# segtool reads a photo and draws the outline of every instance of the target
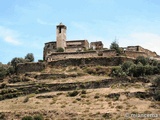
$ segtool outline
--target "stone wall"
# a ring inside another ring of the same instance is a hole
[[[44,70],[46,66],[46,64],[41,62],[36,62],[38,63],[21,63],[17,65],[16,69],[16,73],[18,74],[28,72],[38,72]]]
[[[153,52],[140,46],[128,46],[126,51],[134,52],[136,52],[132,54],[138,54],[136,55],[141,54],[142,54],[143,51],[147,56],[148,57],[156,57],[157,56],[156,52]],[[140,52],[140,53],[139,54],[139,52]]]
[[[131,51],[125,51],[125,55],[128,57],[137,58],[138,56],[142,56],[147,57],[147,54],[145,52],[141,52]]]
[[[112,57],[116,56],[116,51],[114,50],[106,50],[104,51],[103,52],[103,57]]]
[[[94,51],[80,52],[70,52],[56,53],[52,53],[52,54],[48,56],[48,61],[47,59],[48,62],[56,60],[66,59],[71,58],[85,58],[100,57],[111,57],[116,56],[116,52],[113,50],[107,50],[105,51],[101,51],[97,52],[99,51]]]
[[[95,52],[97,51],[91,51],[89,52],[71,52],[57,53],[53,53],[49,56],[48,61],[58,60],[62,59],[75,58],[87,58],[92,57],[96,57],[99,55]]]
[[[107,66],[116,66],[122,64],[124,61],[133,60],[135,59],[124,57],[95,57],[93,58],[73,58],[60,60],[48,62],[48,66],[52,67],[63,66],[61,67],[70,66],[94,66],[98,65]]]

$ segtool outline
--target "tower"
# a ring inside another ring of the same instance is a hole
[[[56,47],[59,48],[63,48],[65,51],[66,45],[66,31],[67,27],[61,23],[58,25],[57,24],[56,31]]]

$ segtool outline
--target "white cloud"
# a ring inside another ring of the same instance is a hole
[[[15,45],[19,45],[22,43],[18,40],[19,34],[15,31],[10,29],[2,26],[0,26],[0,38],[2,38],[5,42]]]
[[[44,21],[38,18],[37,21],[39,24],[46,25],[55,26],[55,24],[47,22]]]

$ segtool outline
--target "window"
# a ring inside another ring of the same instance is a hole
[[[61,27],[59,27],[59,33],[61,33]]]

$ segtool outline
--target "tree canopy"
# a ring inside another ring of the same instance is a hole
[[[28,53],[25,57],[25,59],[29,62],[33,62],[34,61],[34,57],[33,53]]]
[[[117,41],[115,41],[111,43],[110,48],[110,49],[114,49],[119,55],[121,53],[121,49],[118,44]]]

